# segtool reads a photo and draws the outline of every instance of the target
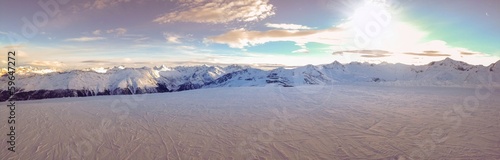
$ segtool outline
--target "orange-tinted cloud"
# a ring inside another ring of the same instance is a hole
[[[256,21],[264,19],[270,16],[275,14],[273,5],[269,3],[269,0],[236,0],[228,2],[223,0],[206,1],[202,0],[182,0],[178,2],[186,9],[175,11],[167,13],[153,20],[153,21],[158,23],[183,22],[210,23],[216,24],[217,23],[225,23],[235,21],[245,22]]]
[[[438,57],[447,57],[452,55],[448,54],[441,53],[438,51],[425,51],[421,53],[408,52],[403,54],[405,54],[417,56],[423,56]]]
[[[392,53],[387,51],[381,50],[351,50],[349,51],[338,51],[331,54],[336,55],[340,55],[346,53],[356,54],[360,54],[362,56],[360,57],[369,58],[376,58],[387,57],[392,55]]]

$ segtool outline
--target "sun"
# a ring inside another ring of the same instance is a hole
[[[353,3],[347,4],[349,11],[346,11],[347,18],[343,21],[345,22],[338,26],[341,27],[345,27],[352,28],[365,29],[366,27],[370,27],[371,23],[379,23],[383,26],[387,26],[389,22],[391,22],[392,18],[391,9],[390,5],[386,4],[384,0],[365,0],[358,3]]]
[[[423,43],[428,33],[422,30],[416,26],[408,22],[403,21],[400,17],[394,14],[393,9],[390,4],[383,0],[365,0],[355,6],[345,23],[340,26],[338,26],[351,32],[352,40],[351,44],[355,50],[383,50],[393,53],[393,56],[380,58],[387,62],[391,60],[387,58],[396,58],[392,61],[396,61],[410,63],[414,60],[408,56],[397,56],[400,55],[404,55],[404,53],[415,52],[421,52],[427,49],[431,49],[437,51],[443,51],[447,49],[445,44],[439,43]]]
[[[389,12],[390,7],[388,7],[385,3],[385,1],[366,0],[357,7],[352,15],[349,19],[355,23],[357,24],[361,24],[376,20],[378,15],[385,14],[385,16],[390,15]],[[386,19],[392,17],[385,17]]]
[[[384,0],[365,0],[355,6],[350,16],[347,20],[341,27],[351,30],[355,41],[354,45],[359,49],[373,49],[393,51],[407,51],[410,49],[415,47],[427,34],[408,22],[401,21],[399,17],[393,14],[391,6]],[[355,43],[359,41],[363,41],[361,46],[361,42]]]
[[[341,24],[336,26],[347,31],[351,33],[353,42],[348,44],[352,44],[356,48],[361,50],[364,49],[369,49],[373,46],[374,42],[381,38],[381,34],[382,35],[390,28],[389,26],[394,20],[391,13],[389,5],[385,4],[385,1],[381,0],[376,1],[374,0],[366,0],[361,3],[356,4],[352,4],[349,8],[353,8],[347,19]]]

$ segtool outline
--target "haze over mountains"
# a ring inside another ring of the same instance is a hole
[[[470,87],[481,85],[496,87],[500,87],[500,60],[488,66],[476,65],[470,65],[464,62],[446,58],[446,59],[419,66],[399,64],[390,64],[386,63],[374,64],[353,62],[348,64],[342,64],[338,62],[321,65],[309,65],[291,69],[279,68],[271,70],[264,70],[246,66],[232,65],[224,67],[216,66],[182,66],[170,68],[164,66],[136,68],[115,67],[90,70],[76,70],[64,72],[55,72],[43,74],[35,71],[16,75],[16,93],[12,98],[6,90],[8,78],[5,74],[0,79],[0,87],[4,90],[0,90],[0,100],[5,101],[11,98],[18,100],[24,100],[69,97],[76,97],[106,95],[135,94],[167,92],[172,92],[204,88],[225,87],[275,86],[290,87],[305,85],[327,85],[351,83],[374,83],[384,85],[429,86],[447,86]]]

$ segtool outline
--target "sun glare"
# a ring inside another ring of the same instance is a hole
[[[379,61],[396,62],[408,64],[421,64],[424,62],[439,60],[446,56],[460,60],[463,58],[461,52],[474,52],[464,48],[459,48],[451,46],[444,41],[438,39],[432,40],[426,39],[429,34],[426,30],[423,30],[416,25],[410,22],[402,20],[400,15],[395,15],[392,10],[397,10],[383,0],[366,0],[359,4],[351,4],[354,8],[345,22],[337,26],[338,27],[350,31],[353,41],[345,43],[350,45],[351,50],[382,50],[394,53],[390,56],[371,60]],[[486,57],[477,57],[474,61],[483,64],[488,64],[494,62]],[[367,58],[352,56],[348,59],[362,61]],[[411,54],[422,55],[420,56],[412,57]],[[432,52],[436,54],[428,54]]]
[[[373,1],[365,1],[365,2],[355,9],[353,15],[349,18],[355,23],[365,23],[372,20],[373,19],[373,15],[382,12],[387,12],[388,7],[383,4],[385,3]]]

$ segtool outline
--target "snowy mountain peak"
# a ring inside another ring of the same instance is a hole
[[[91,70],[98,73],[106,73],[108,69],[102,68],[104,67],[100,67],[98,68],[93,68],[89,69]]]
[[[204,64],[199,67],[201,68],[213,68],[214,66],[209,65],[205,64]]]
[[[315,69],[316,66],[312,65],[313,64],[309,64],[305,66],[304,67],[304,68],[311,69]]]
[[[495,71],[500,71],[500,60],[498,61],[497,62],[492,64],[488,67],[490,72],[491,70],[492,72]]]
[[[335,60],[335,61],[330,64],[334,65],[343,65],[341,63]]]
[[[469,64],[462,61],[457,61],[452,59],[448,57],[446,59],[439,61],[437,61],[429,63],[429,66],[436,68],[446,67],[450,67],[455,69],[458,70],[463,71],[467,71],[475,67],[475,66]]]
[[[52,69],[41,69],[37,67],[27,66],[21,66],[16,68],[16,74],[22,75],[33,74],[46,74],[56,72],[58,72],[58,70]],[[6,68],[2,68],[1,71],[0,75],[4,75],[4,74],[8,73],[8,69]]]
[[[231,64],[233,65],[226,66],[226,68],[249,68],[249,66],[245,65]]]
[[[224,70],[229,71],[227,72],[232,72],[242,70],[247,68],[249,68],[244,66],[234,64],[224,67]]]
[[[444,59],[444,60],[432,62],[430,63],[434,65],[449,66],[464,65],[470,65],[466,63],[461,61],[454,60],[448,57]]]
[[[110,70],[121,70],[127,68],[123,65],[119,65],[121,66],[115,66],[108,69]]]
[[[339,70],[344,68],[345,66],[339,62],[338,61],[334,61],[334,62],[329,64],[323,65],[323,68],[330,69]]]
[[[171,69],[171,68],[164,66],[166,65],[162,65],[160,66],[156,66],[153,68],[154,70],[163,71],[170,71]]]
[[[450,57],[447,57],[443,60],[441,61],[456,61],[450,58]]]

